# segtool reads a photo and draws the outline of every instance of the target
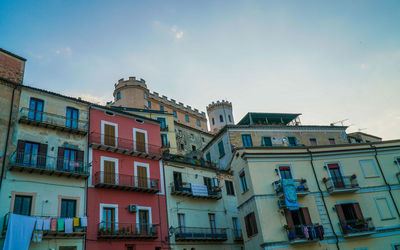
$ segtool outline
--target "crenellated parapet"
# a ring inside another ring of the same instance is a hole
[[[232,109],[232,103],[228,101],[224,100],[220,101],[218,100],[217,102],[213,102],[206,107],[207,111],[207,112],[211,112],[213,110],[218,108],[227,107],[231,109]]]

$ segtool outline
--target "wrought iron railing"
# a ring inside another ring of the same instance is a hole
[[[146,178],[137,176],[121,174],[112,173],[100,171],[94,174],[94,185],[101,184],[105,184],[122,186],[129,187],[159,190],[159,183],[158,179],[150,178]]]
[[[158,233],[158,226],[160,225],[141,223],[135,223],[113,222],[102,222],[97,225],[99,229],[98,234],[101,237],[157,237]]]
[[[22,151],[15,151],[11,158],[11,165],[15,166],[38,169],[54,171],[72,173],[88,175],[89,174],[87,164],[79,161],[66,159],[65,158],[48,156],[49,155],[32,154],[26,153]]]
[[[216,164],[209,161],[206,161],[202,159],[197,159],[183,156],[171,154],[167,153],[168,154],[164,154],[163,157],[166,160],[173,161],[183,163],[194,165],[202,167],[213,168],[217,168],[217,166]]]
[[[193,194],[191,183],[182,182],[181,184],[177,184],[173,182],[171,184],[171,191],[173,192],[177,192],[186,193],[191,195],[196,196],[196,194]],[[207,190],[208,196],[221,197],[221,188],[219,187],[211,187],[207,186]]]
[[[104,134],[93,132],[91,132],[89,136],[89,143],[92,144],[98,144],[110,147],[118,148],[130,151],[133,151],[142,153],[146,153],[154,155],[158,155],[161,156],[162,152],[160,146],[146,143],[133,140],[119,137],[109,136]]]
[[[179,227],[175,229],[175,238],[178,239],[227,239],[227,233],[225,228],[210,228],[190,227]]]
[[[307,181],[304,179],[294,179],[294,180],[296,187],[296,191],[299,193],[304,192],[308,192],[309,190],[307,185]],[[276,193],[278,194],[282,194],[283,192],[282,180],[278,180],[278,181],[273,182],[273,186]]]
[[[322,225],[318,225],[314,224],[316,225],[295,225],[291,227],[286,227],[286,229],[288,236],[289,241],[291,242],[299,240],[312,240],[323,239],[324,237],[324,231],[322,227],[324,227]]]
[[[38,111],[32,109],[26,108],[21,108],[19,114],[19,119],[37,122],[53,126],[61,127],[76,130],[83,131],[87,131],[88,129],[88,125],[87,121],[80,120],[69,118],[65,116]]]
[[[357,180],[357,177],[354,175],[350,176],[346,176],[336,177],[324,178],[323,181],[325,184],[328,191],[329,192],[339,190],[354,189],[359,187]]]
[[[375,232],[375,228],[374,226],[371,218],[359,218],[361,219],[347,220],[346,220],[339,222],[339,225],[343,234],[346,235],[361,233]]]

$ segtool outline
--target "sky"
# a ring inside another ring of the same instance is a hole
[[[325,125],[347,119],[343,124],[349,126],[348,132],[360,131],[379,136],[386,140],[400,138],[400,1],[392,0],[313,1],[309,0],[277,1],[190,1],[130,1],[18,0],[1,0],[0,5],[0,47],[17,54],[27,59],[24,84],[41,88],[72,96],[78,96],[91,101],[101,103],[112,100],[114,85],[119,79],[134,76],[145,79],[149,89],[204,111],[210,102],[224,99],[232,102],[235,120],[239,121],[247,112],[285,112],[302,113],[301,124]]]

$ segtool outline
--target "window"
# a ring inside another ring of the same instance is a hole
[[[312,225],[312,223],[310,215],[308,208],[304,207],[296,210],[293,210],[285,209],[284,212],[286,219],[287,224],[290,231],[295,233],[295,235],[303,235],[302,226],[308,225]]]
[[[32,197],[33,196],[28,196],[16,195],[15,197],[14,204],[13,213],[22,215],[31,216]]]
[[[247,236],[250,237],[256,235],[258,232],[255,216],[254,212],[249,213],[251,214],[246,215],[244,219],[247,233]]]
[[[185,118],[186,122],[189,122],[189,116],[187,115],[185,115]]]
[[[393,219],[395,218],[392,210],[386,197],[376,197],[378,198],[374,198],[378,211],[380,215],[381,220],[386,220]]]
[[[164,106],[162,105],[160,105],[160,111],[164,111]]]
[[[192,145],[192,151],[196,151],[196,146],[194,145]]]
[[[134,129],[135,145],[135,150],[139,152],[147,152],[147,132],[142,130],[143,131],[139,131],[136,129]]]
[[[186,214],[178,213],[178,228],[180,233],[184,233],[186,230],[185,215]]]
[[[116,146],[116,128],[114,125],[108,124],[104,124],[104,144],[108,146]]]
[[[317,146],[317,142],[316,138],[310,138],[309,141],[310,141],[310,145],[313,146]]]
[[[180,191],[182,190],[182,174],[179,172],[174,171],[173,173],[174,185],[175,190]]]
[[[77,161],[77,152],[76,150],[64,148],[64,153],[63,158],[57,160],[63,160],[62,169],[66,170],[70,170],[72,171],[75,166],[75,162]]]
[[[335,139],[333,138],[329,138],[329,144],[331,145],[335,145],[336,143]]]
[[[184,144],[182,142],[180,145],[180,149],[183,150],[184,150]]]
[[[370,159],[366,159],[368,160],[360,160],[359,162],[363,173],[365,178],[374,177],[378,177],[379,175],[378,171],[375,164],[374,160]]]
[[[267,147],[272,146],[272,142],[271,137],[262,137],[262,146],[266,146]]]
[[[239,226],[238,219],[237,217],[232,217],[232,222],[234,233],[235,236],[239,236],[239,232],[240,228]]]
[[[23,161],[24,165],[31,166],[36,166],[39,164],[37,164],[40,157],[38,154],[40,144],[39,143],[25,142],[25,147],[23,157]]]
[[[201,137],[202,142],[206,142],[205,141],[204,137]]]
[[[216,119],[212,118],[212,125],[215,125],[215,120]]]
[[[229,122],[232,122],[232,120],[230,115],[228,115],[228,118]]]
[[[211,155],[209,151],[206,155],[206,160],[209,162],[211,162]]]
[[[215,214],[211,213],[208,214],[209,217],[209,221],[210,225],[211,233],[216,233],[216,221]]]
[[[28,119],[38,121],[42,121],[43,113],[43,108],[44,104],[43,100],[35,99],[36,98],[31,98],[30,101],[29,111],[28,115]]]
[[[160,126],[161,130],[163,130],[167,129],[166,119],[162,117],[157,117],[157,120],[160,121]]]
[[[281,178],[282,179],[292,179],[291,169],[290,166],[279,166],[279,170]]]
[[[144,99],[147,99],[148,98],[147,93],[144,93]]]
[[[180,136],[182,136],[182,130],[178,130],[179,137]]]
[[[61,215],[59,215],[63,218],[69,218],[76,217],[76,200],[62,199],[61,204]]]
[[[151,101],[148,101],[147,105],[148,103],[148,105],[149,110],[152,106],[151,105]]]
[[[177,115],[177,111],[175,110],[173,110],[173,115],[176,119]]]
[[[223,116],[221,114],[219,117],[221,123],[223,123]]]
[[[344,188],[345,186],[344,178],[343,178],[339,164],[335,163],[331,164],[327,164],[331,178],[335,188]]]
[[[219,155],[221,159],[225,154],[224,145],[223,146],[223,141],[221,141],[218,143]]]
[[[240,185],[241,183],[242,193],[243,193],[247,191],[248,191],[247,181],[246,178],[244,170],[242,170],[239,175]]]
[[[225,183],[227,195],[235,195],[234,190],[233,183],[231,181],[225,180]]]
[[[121,98],[120,92],[117,92],[116,96],[116,100],[120,100]]]
[[[167,147],[168,145],[168,138],[167,134],[161,134],[161,139],[162,145],[163,147]]]
[[[251,136],[250,134],[243,134],[242,136],[243,146],[246,147],[251,147],[253,146]]]
[[[74,108],[68,107],[67,106],[66,115],[66,127],[68,128],[77,129],[78,127],[79,114],[79,110]]]
[[[201,124],[199,119],[197,119],[197,126],[201,126]]]
[[[289,146],[297,146],[298,144],[297,145],[297,141],[296,137],[288,137],[288,140]]]
[[[145,234],[149,233],[150,227],[151,225],[149,223],[149,210],[140,210],[138,211],[139,215],[139,232],[143,234],[143,233]]]
[[[103,207],[103,215],[101,228],[111,230],[111,232],[114,232],[116,225],[116,219],[115,212],[115,208],[107,207]]]

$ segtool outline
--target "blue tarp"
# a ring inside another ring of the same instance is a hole
[[[35,217],[20,215],[11,213],[9,217],[7,229],[6,236],[3,248],[3,250],[28,250],[36,220]]]
[[[290,210],[295,210],[299,209],[299,206],[297,200],[296,185],[293,179],[282,179],[282,183],[283,191],[285,199],[286,207]]]

